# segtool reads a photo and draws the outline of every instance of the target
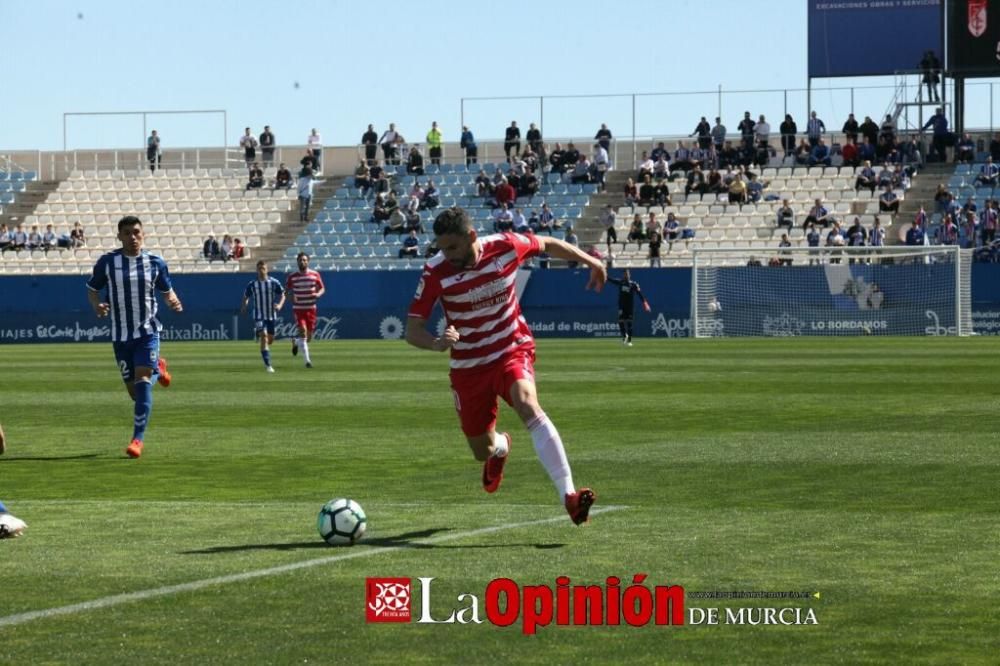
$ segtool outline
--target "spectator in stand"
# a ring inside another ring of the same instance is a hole
[[[661,267],[661,257],[662,237],[659,231],[654,231],[649,234],[648,241],[649,248],[648,250],[649,268],[657,268]]]
[[[996,200],[991,200],[986,203],[980,217],[981,238],[981,242],[984,247],[993,243],[995,239],[998,225],[1000,225],[1000,209],[998,209]]]
[[[355,170],[353,185],[357,189],[361,191],[361,196],[367,198],[368,193],[371,189],[372,185],[370,171],[366,159],[362,157],[359,161],[358,165]]]
[[[978,221],[976,213],[973,211],[963,214],[961,225],[961,233],[963,240],[962,245],[963,249],[968,249],[975,248],[976,244]]]
[[[712,142],[715,148],[716,152],[721,153],[726,141],[727,128],[722,123],[720,117],[715,117],[715,124],[711,130],[711,134]]]
[[[394,147],[396,156],[395,164],[408,164],[410,148],[407,143],[405,138],[402,134],[397,132]]]
[[[501,178],[500,184],[496,186],[494,193],[495,204],[493,208],[509,207],[513,205],[516,200],[517,196],[515,189],[509,183],[506,178]]]
[[[753,144],[755,123],[752,119],[749,111],[745,111],[744,116],[737,128],[741,132],[742,144],[744,148],[752,148]]]
[[[604,150],[610,154],[610,145],[613,137],[611,132],[605,123],[602,123],[594,138],[601,146]]]
[[[636,242],[639,250],[641,250],[643,243],[646,239],[645,229],[640,214],[636,213],[634,216],[630,226],[626,241],[623,245],[623,250],[624,250],[627,242]]]
[[[405,232],[407,220],[402,210],[398,206],[394,206],[386,219],[387,223],[383,228],[383,242],[389,233],[393,233],[400,235]]]
[[[656,213],[650,212],[647,219],[644,230],[647,239],[651,238],[653,233],[662,233],[662,227],[656,218]]]
[[[55,249],[58,245],[58,238],[54,231],[52,224],[47,224],[46,229],[42,236],[42,248],[47,252],[50,250]]]
[[[889,169],[888,164],[883,164],[881,169],[878,174],[877,179],[878,187],[883,188],[887,186],[896,186],[894,170]]]
[[[754,127],[755,137],[755,142],[759,147],[761,143],[766,144],[769,142],[769,137],[771,129],[763,114],[762,113]]]
[[[243,149],[245,162],[248,169],[256,162],[256,149],[258,145],[258,139],[252,135],[250,127],[245,127],[245,134],[239,139],[239,146]]]
[[[795,212],[790,203],[789,199],[783,199],[782,205],[778,210],[776,214],[776,226],[779,228],[787,226],[790,231],[795,223]]]
[[[84,229],[80,222],[75,222],[73,228],[70,233],[70,248],[77,248],[84,247],[86,244]]]
[[[671,166],[667,159],[664,155],[661,155],[659,159],[654,163],[653,172],[653,177],[659,179],[667,179],[670,175],[670,170]]]
[[[655,148],[651,152],[650,156],[654,163],[660,161],[661,157],[665,160],[669,160],[670,155],[668,150],[667,150],[663,141],[660,141]]]
[[[292,184],[292,177],[284,162],[281,162],[275,176],[274,189],[283,189],[287,190],[291,188]]]
[[[323,149],[322,138],[316,128],[312,128],[310,135],[307,138],[307,145],[313,159],[312,169],[313,175],[318,176],[322,174],[322,157]]]
[[[147,159],[149,163],[151,173],[154,173],[160,166],[162,154],[161,151],[161,141],[159,136],[157,130],[152,130],[150,136],[147,140]]]
[[[224,234],[223,239],[219,247],[220,256],[223,262],[226,262],[232,258],[233,250],[233,244],[232,237],[228,234]]]
[[[875,172],[871,165],[871,162],[866,160],[863,164],[862,168],[858,173],[855,183],[854,191],[858,191],[863,187],[869,189],[873,195],[877,184]]]
[[[409,151],[406,169],[407,173],[411,175],[419,175],[421,176],[425,174],[424,165],[424,159],[418,145],[414,145]]]
[[[301,168],[299,174],[300,176],[306,167],[314,170],[314,158],[312,154],[312,150],[307,148],[303,157],[301,158],[300,163]]]
[[[538,155],[534,152],[530,146],[526,146],[521,156],[520,161],[524,166],[527,172],[535,172],[538,168],[539,162]]]
[[[521,135],[520,130],[517,126],[516,121],[512,121],[510,126],[505,129],[505,133],[504,148],[506,157],[509,161],[512,151],[515,155],[520,152],[520,143]]]
[[[460,147],[465,150],[466,160],[466,165],[474,164],[478,163],[478,148],[473,133],[467,126],[463,126],[460,141]]]
[[[855,216],[852,224],[848,229],[846,233],[847,245],[853,247],[861,247],[865,245],[868,237],[867,232],[861,222],[860,217]]]
[[[428,147],[429,157],[432,165],[440,165],[442,156],[442,140],[443,136],[438,127],[436,121],[433,121],[431,127],[426,136],[426,140]]]
[[[831,166],[831,159],[830,150],[822,138],[818,138],[810,153],[809,162],[809,166],[812,166],[820,164],[827,166]]]
[[[371,169],[371,174],[373,183],[372,188],[373,192],[377,195],[382,194],[388,194],[392,192],[391,184],[387,176],[386,172],[376,165],[376,166]],[[377,176],[375,175],[376,171],[379,172]]]
[[[534,123],[530,123],[525,137],[529,147],[536,153],[542,152],[543,146],[542,136],[540,131]],[[520,138],[519,131],[516,138]],[[518,152],[520,149],[520,145],[518,142]]]
[[[247,254],[246,247],[240,238],[234,238],[231,253],[232,258],[237,261],[241,259],[246,258]]]
[[[873,146],[877,144],[880,131],[878,126],[869,116],[865,116],[864,122],[859,127],[860,134]]]
[[[610,159],[607,150],[599,143],[594,144],[593,160],[591,164],[591,174],[592,180],[598,184],[599,191],[603,192],[605,189],[605,179],[607,171],[610,169]]]
[[[26,248],[29,250],[37,250],[42,248],[42,238],[37,225],[32,225],[26,239]]]
[[[836,221],[828,209],[822,204],[822,200],[817,198],[814,205],[810,210],[803,224],[803,228],[807,228],[809,224],[813,224],[820,225],[825,228]]]
[[[791,266],[794,261],[790,255],[790,250],[792,244],[787,233],[782,233],[778,246],[779,250],[779,265],[786,266]]]
[[[877,248],[883,247],[885,243],[885,231],[878,216],[875,216],[872,228],[868,235],[868,242],[870,246]],[[880,251],[876,250],[876,254]]]
[[[656,199],[656,188],[653,184],[651,176],[647,175],[639,189],[639,205],[646,206],[653,205]]]
[[[938,213],[944,213],[948,206],[952,195],[946,188],[945,183],[939,183],[939,184],[933,198],[935,202],[935,211]]]
[[[616,219],[615,213],[611,204],[607,204],[601,212],[599,216],[599,222],[604,229],[606,242],[609,252],[610,252],[612,243],[617,242]]]
[[[763,167],[768,165],[772,155],[772,151],[769,142],[763,141],[757,144],[756,150],[753,159],[753,164]]]
[[[656,192],[655,197],[656,203],[662,207],[670,206],[672,205],[672,201],[669,188],[669,180],[665,178],[659,181],[656,187]]]
[[[628,178],[623,188],[624,204],[634,208],[639,199],[639,195],[638,188],[632,178]]]
[[[922,129],[932,128],[932,142],[928,157],[928,161],[936,161],[947,162],[946,149],[947,142],[950,135],[947,117],[945,116],[943,108],[938,108],[935,114],[925,124]]]
[[[762,200],[764,191],[769,185],[769,181],[761,181],[756,174],[752,173],[749,176],[749,182],[747,185],[747,194],[750,203],[757,203]]]
[[[688,172],[687,179],[687,183],[685,187],[685,195],[689,195],[693,192],[700,195],[705,192],[705,177],[700,167],[696,166],[695,168]]]
[[[406,200],[404,214],[405,214],[408,226],[411,224],[414,217],[418,220],[417,224],[419,224],[420,197],[412,193]]]
[[[364,153],[364,160],[369,166],[374,164],[377,159],[378,136],[374,129],[373,124],[369,124],[366,129],[361,138],[361,143]]]
[[[987,157],[986,162],[980,169],[980,171],[975,180],[975,185],[982,185],[992,187],[997,187],[1000,183],[1000,166],[994,163],[992,155]]]
[[[17,224],[11,234],[11,242],[10,249],[17,251],[26,249],[27,245],[28,237],[21,224]]]
[[[250,167],[248,177],[248,182],[245,190],[260,189],[264,186],[264,175],[259,163],[255,161]]]
[[[571,174],[571,184],[583,184],[591,182],[591,164],[585,155],[579,155],[578,160]]]
[[[722,182],[722,177],[720,173],[717,169],[713,168],[709,173],[707,177],[706,188],[706,192],[716,194],[723,192],[724,188]]]
[[[826,246],[831,247],[839,248],[844,246],[846,242],[841,229],[839,222],[833,221],[831,230],[827,233]],[[842,251],[838,250],[830,252],[831,259],[830,264],[837,264],[841,263],[841,259]]]
[[[859,125],[853,113],[850,113],[842,128],[842,131],[845,136],[845,140],[852,140],[857,144],[859,133]]]
[[[707,117],[702,116],[699,123],[689,137],[698,137],[698,144],[700,148],[707,149],[711,145],[712,141],[711,127],[706,118]]]
[[[578,247],[579,245],[579,240],[572,226],[567,226],[564,241],[569,244]],[[567,261],[567,267],[571,269],[575,269],[579,263],[575,261]]]
[[[848,139],[847,141],[841,150],[843,166],[856,167],[860,164],[858,156],[859,153],[857,145],[853,139]]]
[[[730,183],[728,191],[728,195],[729,203],[736,203],[741,205],[748,202],[748,192],[747,185],[740,174],[737,174]]]
[[[936,237],[937,243],[943,245],[957,245],[959,237],[959,230],[951,215],[946,215],[943,220],[941,225],[937,228]]]
[[[858,159],[862,162],[866,161],[871,162],[875,160],[877,156],[875,146],[866,136],[863,143],[858,149]]]
[[[13,243],[12,235],[6,224],[0,223],[0,253],[12,248],[12,241]]]
[[[562,156],[562,163],[564,171],[569,171],[576,168],[576,166],[580,158],[581,154],[575,147],[574,142],[569,142]]]
[[[667,214],[667,218],[663,225],[663,233],[668,245],[667,253],[671,252],[674,242],[680,238],[681,232],[679,220],[676,218],[675,213],[671,211]]]
[[[565,168],[563,160],[565,152],[560,143],[557,142],[551,152],[549,153],[548,160],[550,167],[552,173],[562,174],[565,173]]]
[[[203,245],[203,257],[211,262],[212,261],[221,258],[221,253],[219,244],[214,235],[215,234],[209,234]]]
[[[419,251],[419,239],[418,239],[416,230],[410,230],[407,236],[403,241],[402,247],[398,250],[398,258],[417,258]]]
[[[821,236],[814,224],[810,223],[807,228],[805,236],[809,249],[809,264],[812,265],[819,262],[819,247]]]
[[[655,163],[645,150],[642,152],[637,165],[637,180],[640,181],[644,180],[645,176],[653,174]]]
[[[818,118],[816,111],[812,111],[809,119],[807,123],[807,136],[810,146],[814,148],[820,143],[821,136],[825,131],[825,125],[822,120]]]
[[[926,84],[927,88],[927,96],[928,102],[940,102],[940,98],[937,91],[937,85],[940,81],[939,72],[942,66],[933,50],[927,50],[920,63],[920,67],[923,73],[922,83]]]
[[[879,140],[884,140],[891,146],[895,144],[896,140],[896,126],[891,115],[887,113],[881,125],[879,135]]]
[[[955,161],[962,163],[971,163],[975,162],[976,154],[975,143],[969,133],[964,133],[956,147]]]
[[[539,214],[538,225],[537,231],[545,231],[551,235],[552,231],[560,228],[561,224],[555,217],[554,213],[547,203],[543,203],[542,208]]]
[[[739,151],[733,146],[731,141],[726,141],[719,155],[719,164],[720,168],[727,168],[738,164],[739,160]]]
[[[528,221],[525,217],[521,208],[515,208],[512,214],[512,223],[514,232],[523,234],[530,233],[534,233]]]
[[[491,180],[484,170],[480,169],[475,181],[478,196],[486,198],[492,197],[495,188]]]
[[[793,118],[790,114],[786,114],[784,120],[780,125],[779,129],[781,137],[781,143],[784,153],[784,157],[792,156],[795,150],[797,130],[797,126]]]
[[[435,184],[433,180],[429,180],[426,188],[420,201],[420,210],[432,210],[440,205],[440,192]]]
[[[799,165],[807,165],[811,157],[812,149],[807,140],[803,138],[796,149],[795,154],[795,162]]]
[[[680,171],[687,171],[691,169],[693,165],[690,159],[690,151],[685,145],[683,141],[678,141],[676,150],[674,152],[674,158],[669,167],[669,172]]]
[[[925,243],[925,232],[921,221],[915,220],[905,235],[905,244],[908,246],[923,246]]]
[[[262,149],[262,160],[264,167],[269,167],[273,166],[274,156],[274,148],[276,144],[276,139],[269,125],[265,125],[264,130],[260,135],[259,140],[259,144]]]
[[[995,162],[1000,162],[1000,134],[996,134],[991,140],[989,146],[989,153]]]
[[[313,170],[306,166],[302,171],[298,181],[298,185],[299,217],[300,221],[307,222],[313,194],[313,188],[316,181]]]
[[[399,165],[399,156],[397,150],[397,140],[399,136],[394,123],[390,123],[388,128],[383,134],[378,141],[383,151],[383,160],[386,165]]]
[[[518,192],[519,196],[532,197],[538,193],[539,187],[538,177],[533,172],[528,171],[523,178],[521,178]]]

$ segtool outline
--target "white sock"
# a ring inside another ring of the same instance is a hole
[[[557,489],[560,503],[564,501],[565,495],[575,492],[570,468],[561,439],[556,429],[544,412],[526,425],[532,437],[537,455]]]
[[[509,449],[507,437],[502,433],[494,433],[493,438],[493,452],[491,456],[501,458],[505,457],[509,454]]]
[[[308,342],[306,338],[300,338],[299,345],[304,356],[304,361],[307,363],[311,363],[311,360],[309,351]]]

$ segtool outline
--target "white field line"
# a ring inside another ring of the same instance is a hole
[[[352,550],[351,552],[235,574],[221,576],[173,585],[104,597],[85,602],[0,617],[0,628],[24,624],[32,621],[112,607],[124,604],[200,590],[208,587],[233,583],[277,575],[342,561],[366,557],[406,549],[408,545]],[[514,529],[567,521],[565,514],[555,517],[517,523],[512,523],[470,530],[423,540],[414,540],[411,545],[430,545]],[[592,515],[630,508],[624,505],[609,505],[593,508]]]

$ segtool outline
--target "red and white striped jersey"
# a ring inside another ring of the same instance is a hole
[[[293,309],[300,310],[316,309],[316,293],[324,287],[320,274],[316,270],[308,269],[303,272],[299,271],[291,273],[286,278],[286,291],[290,294]]]
[[[455,268],[440,252],[427,262],[409,310],[409,316],[425,319],[430,317],[434,304],[440,299],[448,323],[458,330],[461,339],[451,348],[451,367],[453,372],[476,370],[502,360],[516,349],[534,349],[534,341],[520,308],[515,289],[516,272],[523,261],[540,253],[540,244],[534,235],[503,233],[479,238],[483,253],[472,268]]]

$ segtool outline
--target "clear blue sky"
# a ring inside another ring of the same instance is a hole
[[[369,121],[380,132],[393,120],[408,139],[422,141],[432,120],[438,120],[448,140],[458,140],[461,97],[644,93],[801,88],[806,88],[806,0],[781,0],[755,5],[733,0],[639,0],[618,4],[597,0],[509,0],[493,3],[453,0],[360,2],[307,0],[289,2],[216,0],[157,2],[138,0],[0,0],[0,39],[5,51],[0,109],[0,149],[62,149],[63,112],[216,109],[228,111],[228,133],[224,134],[221,116],[151,116],[148,127],[160,130],[164,147],[235,144],[246,125],[258,132],[270,123],[280,143],[302,144],[311,127],[318,127],[327,145],[356,144]],[[602,121],[622,137],[632,133],[632,99],[610,98],[546,99],[543,128],[546,138],[592,135]],[[636,135],[691,132],[700,115],[715,117],[719,98],[714,94],[638,97]],[[73,118],[69,125],[69,148],[142,146],[141,118]],[[538,100],[466,101],[465,119],[480,139],[499,137],[512,118],[524,127],[539,120]],[[785,109],[784,93],[726,94],[722,101],[723,120],[733,130],[744,110],[766,114],[775,127]],[[839,128],[851,107],[850,92],[814,92],[813,105],[832,127]],[[878,91],[855,91],[854,110],[877,118],[887,109],[889,88]],[[807,109],[804,91],[788,93],[788,109],[803,126]],[[815,86],[892,85],[890,79],[822,80]],[[970,94],[970,109],[982,113],[989,101]]]

